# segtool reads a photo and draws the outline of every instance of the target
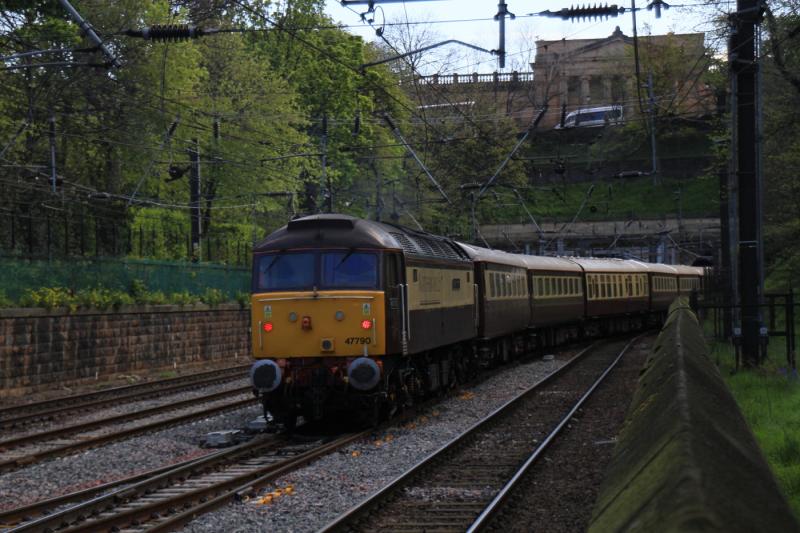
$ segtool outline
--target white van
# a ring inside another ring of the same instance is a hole
[[[567,114],[564,123],[563,129],[580,127],[598,127],[610,125],[621,125],[623,122],[623,107],[619,105],[613,105],[611,106],[605,106],[580,109]],[[562,129],[561,123],[555,125],[555,129]]]

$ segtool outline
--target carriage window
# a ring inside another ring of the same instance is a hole
[[[562,280],[563,279],[559,278],[557,280],[557,294],[559,294],[559,295],[563,294],[563,285]]]
[[[417,282],[418,280],[418,271],[417,269],[413,269],[413,282]]]
[[[495,279],[494,275],[490,273],[488,277],[489,277],[490,287],[490,293],[491,297],[495,297],[496,295],[496,290]]]
[[[535,279],[536,283],[535,284],[535,296],[539,296],[543,295],[543,282],[542,278],[538,277],[536,278]]]
[[[467,272],[466,275],[466,282],[469,283],[470,281],[470,272]]]
[[[460,290],[460,282],[461,282],[460,278],[453,278],[452,281],[452,289],[455,290]]]

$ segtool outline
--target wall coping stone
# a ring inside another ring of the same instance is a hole
[[[646,362],[596,502],[588,531],[592,533],[615,531],[716,532],[740,532],[763,531],[800,532],[800,527],[743,415],[709,355],[701,327],[684,299],[679,299],[670,307],[670,314]]]

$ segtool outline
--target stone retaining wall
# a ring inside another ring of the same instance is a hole
[[[800,528],[787,503],[738,407],[708,354],[702,331],[695,316],[683,301],[674,303],[668,319],[647,362],[593,513],[589,533],[636,531],[798,532]]]
[[[208,365],[234,364],[237,358],[244,363],[249,356],[249,309],[229,304],[212,307],[201,305],[187,307],[173,306],[151,306],[129,307],[112,312],[98,311],[76,311],[33,309],[0,309],[0,396],[15,395],[78,383],[88,379],[99,379],[117,374]]]

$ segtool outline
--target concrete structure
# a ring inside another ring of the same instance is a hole
[[[800,527],[759,446],[710,355],[704,340],[703,329],[685,301],[676,300],[640,376],[639,383],[596,502],[588,529],[589,533],[622,532],[800,532]]]
[[[717,217],[702,218],[676,218],[605,221],[583,221],[570,224],[565,222],[539,222],[541,233],[531,224],[484,225],[480,227],[481,234],[492,247],[513,251],[522,251],[542,255],[565,255],[631,257],[656,262],[691,264],[698,256],[709,257],[716,262],[720,244],[720,222]]]
[[[633,39],[623,34],[618,27],[612,35],[604,39],[584,39],[549,41],[536,41],[537,50],[534,67],[534,100],[537,106],[548,105],[548,110],[541,127],[551,127],[558,123],[563,110],[568,113],[582,107],[592,107],[615,104],[624,105],[626,118],[636,114],[639,107],[636,83]],[[670,34],[665,35],[639,36],[640,82],[645,85],[649,68],[655,70],[655,95],[659,113],[703,115],[711,111],[713,104],[712,93],[697,79],[708,66],[704,45],[704,34]],[[641,90],[643,102],[647,110],[647,88]]]

